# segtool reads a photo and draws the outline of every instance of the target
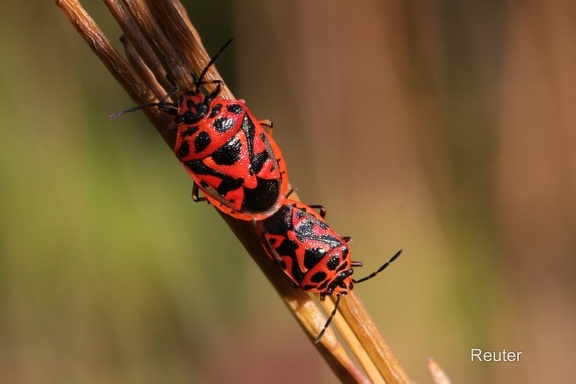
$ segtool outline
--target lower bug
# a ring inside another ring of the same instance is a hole
[[[265,250],[269,256],[274,260],[295,283],[297,287],[310,292],[319,293],[322,301],[327,296],[333,294],[337,296],[335,307],[315,341],[318,343],[335,315],[341,298],[353,289],[355,283],[363,282],[375,276],[382,271],[400,255],[401,250],[377,270],[366,277],[357,280],[352,278],[353,268],[362,266],[362,262],[352,261],[350,257],[349,237],[341,237],[330,227],[326,223],[323,218],[325,210],[320,206],[320,215],[313,208],[295,200],[286,199],[281,207],[273,215],[256,223],[258,232]]]

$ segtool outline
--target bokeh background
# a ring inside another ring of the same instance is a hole
[[[404,256],[378,278],[356,288],[411,377],[419,383],[431,383],[424,362],[432,355],[455,383],[575,383],[576,319],[576,4],[569,1],[309,1],[275,2],[247,0],[243,1],[185,1],[209,51],[214,53],[231,36],[236,40],[217,65],[237,98],[246,98],[255,115],[275,121],[274,134],[287,159],[291,179],[303,201],[327,205],[329,223],[342,234],[354,236],[353,257],[366,263],[358,275],[369,273],[401,247]],[[280,302],[271,287],[212,208],[190,201],[191,180],[141,113],[108,122],[106,115],[133,105],[52,1],[20,2],[0,2],[0,383],[331,383],[337,381]],[[520,363],[470,362],[470,349],[523,351]],[[86,1],[85,5],[114,41],[120,33],[102,3]]]

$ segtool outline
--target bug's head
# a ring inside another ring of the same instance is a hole
[[[169,114],[176,115],[176,123],[194,124],[200,120],[208,113],[210,105],[213,99],[217,97],[220,92],[222,84],[222,80],[211,80],[205,81],[204,79],[209,69],[214,63],[220,55],[232,41],[230,38],[224,45],[217,54],[213,56],[201,72],[199,76],[192,74],[193,78],[194,90],[187,91],[178,99],[178,103],[173,103],[168,100],[180,89],[176,84],[162,99],[157,102],[149,103],[141,105],[109,115],[108,119],[115,119],[127,113],[133,112],[152,107],[158,107],[161,111]],[[203,95],[200,88],[206,84],[217,84],[216,89],[207,95]],[[168,79],[174,84],[173,80]]]
[[[352,278],[353,268],[362,266],[362,262],[352,261],[346,263],[347,267],[342,270],[338,274],[330,283],[325,291],[320,294],[320,299],[323,300],[327,295],[336,294],[337,297],[334,308],[320,332],[315,341],[315,344],[318,344],[335,315],[339,305],[341,297],[349,293],[353,288],[355,283],[361,283],[374,277],[385,269],[391,263],[396,260],[402,251],[401,249],[389,260],[378,269],[378,270],[363,278],[356,280]]]
[[[352,290],[354,286],[354,282],[352,278],[353,270],[352,268],[348,268],[338,273],[334,278],[328,285],[326,291],[321,294],[321,296],[326,296],[331,294],[335,294],[338,296],[342,296],[348,294]]]
[[[212,57],[201,72],[199,76],[192,74],[194,81],[194,88],[185,92],[178,100],[178,109],[176,123],[192,124],[196,123],[209,113],[211,103],[220,93],[223,81],[219,80],[204,80],[209,69],[232,41],[230,38],[222,47],[217,54]],[[206,95],[202,92],[201,87],[207,84],[218,84],[213,91]]]
[[[176,119],[176,123],[195,124],[208,114],[213,97],[210,95],[206,96],[198,92],[189,90],[179,97],[177,105],[178,105],[178,110]],[[217,90],[219,90],[218,86]]]
[[[314,268],[308,271],[310,277],[310,281],[317,284],[316,291],[321,293],[321,299],[328,295],[335,294],[338,296],[345,295],[353,289],[354,283],[352,278],[353,270],[350,260],[349,255],[350,250],[348,244],[342,242],[337,246],[332,247],[328,253],[323,257],[322,262],[318,263]]]

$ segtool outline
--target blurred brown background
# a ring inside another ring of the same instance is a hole
[[[425,364],[427,356],[435,357],[455,383],[566,383],[576,381],[571,361],[576,351],[576,278],[576,5],[571,1],[363,2],[293,2],[241,1],[185,2],[210,52],[215,52],[231,36],[236,41],[218,62],[219,69],[238,98],[246,98],[255,115],[275,121],[274,135],[287,158],[291,180],[303,201],[327,205],[329,223],[343,235],[353,235],[353,258],[366,264],[356,275],[365,276],[401,247],[405,253],[387,272],[356,289],[412,378],[420,383],[431,383]],[[189,177],[141,114],[107,122],[106,115],[133,105],[51,1],[0,3],[0,180],[0,381],[8,383],[330,383],[336,380],[296,325],[271,288],[211,207],[191,203]],[[520,363],[470,363],[470,349],[523,351]],[[102,4],[90,1],[89,10],[114,41],[121,34]]]

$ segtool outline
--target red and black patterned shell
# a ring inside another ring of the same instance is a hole
[[[280,150],[272,138],[250,112],[242,100],[224,100],[212,95],[206,95],[193,91],[186,91],[179,99],[177,104],[176,121],[178,125],[175,149],[175,154],[211,203],[225,213],[242,220],[260,220],[273,214],[282,204],[289,189],[285,163]]]
[[[329,294],[344,295],[353,289],[354,283],[352,277],[354,266],[361,266],[360,262],[352,262],[350,258],[350,250],[346,239],[340,236],[330,227],[326,223],[323,218],[310,207],[300,202],[286,199],[283,205],[271,216],[257,223],[257,228],[263,245],[268,255],[277,262],[289,277],[303,290],[320,293],[322,299]]]

